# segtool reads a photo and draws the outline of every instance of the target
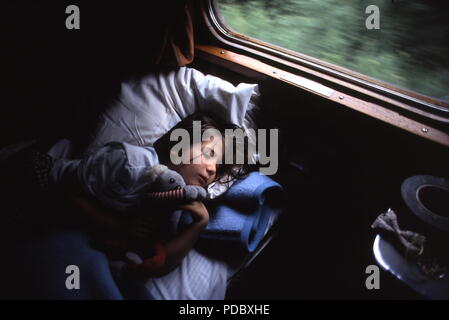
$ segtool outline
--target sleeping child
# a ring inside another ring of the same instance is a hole
[[[207,198],[207,186],[214,182],[223,182],[223,178],[234,179],[244,175],[243,165],[223,164],[221,160],[225,152],[225,145],[224,141],[225,129],[235,129],[235,125],[223,123],[204,113],[195,113],[185,118],[157,141],[153,147],[137,146],[122,142],[111,142],[82,159],[77,160],[55,159],[42,156],[34,161],[35,180],[38,185],[45,184],[47,175],[51,185],[62,186],[67,200],[89,223],[107,232],[108,236],[114,235],[112,240],[103,241],[102,246],[116,248],[121,254],[132,251],[139,253],[143,260],[135,259],[128,255],[129,262],[121,271],[134,276],[154,277],[163,275],[174,269],[193,246],[200,234],[208,224],[209,216],[207,209],[202,201]],[[172,148],[177,142],[169,138],[174,129],[184,129],[193,137],[193,121],[201,121],[201,134],[208,129],[214,129],[223,135],[218,140],[214,137],[196,144],[191,144],[186,156],[188,160],[175,165],[171,159]],[[190,212],[194,222],[170,239],[164,239],[165,226],[173,209],[182,209]]]

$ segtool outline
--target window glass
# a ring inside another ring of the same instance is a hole
[[[274,0],[216,0],[222,21],[237,32],[271,44],[277,45],[357,72],[416,92],[449,101],[449,13],[447,0]]]

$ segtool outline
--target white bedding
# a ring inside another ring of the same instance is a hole
[[[180,266],[174,271],[160,278],[149,279],[146,285],[153,299],[158,300],[224,300],[227,287],[228,276],[229,278],[233,272],[226,263],[215,259],[212,259],[195,250],[191,250],[187,256],[183,260]]]
[[[105,110],[100,117],[100,122],[91,138],[90,144],[85,151],[85,155],[111,141],[117,141],[126,142],[137,145],[151,145],[178,122],[188,115],[200,110],[212,112],[226,120],[245,128],[256,128],[254,116],[257,108],[258,88],[256,84],[250,84],[242,83],[237,86],[214,76],[204,74],[192,68],[183,67],[176,70],[158,74],[151,74],[139,79],[130,80],[121,84],[121,93]],[[178,268],[166,276],[149,280],[147,286],[155,299],[224,299],[228,277],[232,271],[226,264],[207,257],[195,250],[191,250]],[[230,185],[217,184],[209,187],[209,193],[212,198],[225,191]]]
[[[252,128],[256,129],[255,119],[256,105],[259,93],[257,84],[250,84],[242,83],[236,86],[215,76],[206,75],[192,68],[182,67],[177,70],[161,73],[154,73],[138,79],[132,79],[121,84],[121,92],[105,110],[100,116],[98,124],[88,146],[85,151],[86,155],[111,141],[127,142],[136,145],[151,145],[183,118],[197,111],[208,111],[245,129]],[[222,193],[231,185],[214,184],[209,187],[209,194],[212,199]],[[248,131],[249,138],[254,142],[255,137]]]

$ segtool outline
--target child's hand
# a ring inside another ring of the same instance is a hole
[[[192,214],[192,218],[194,219],[194,223],[199,225],[203,227],[206,227],[209,221],[209,214],[207,209],[203,203],[204,202],[198,201],[194,201],[192,202],[184,205],[180,205],[179,208],[180,209],[186,210],[191,212]]]

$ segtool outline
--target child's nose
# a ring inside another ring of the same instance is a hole
[[[206,168],[206,170],[209,176],[214,176],[216,173],[216,163],[215,161],[213,162],[208,164]]]

